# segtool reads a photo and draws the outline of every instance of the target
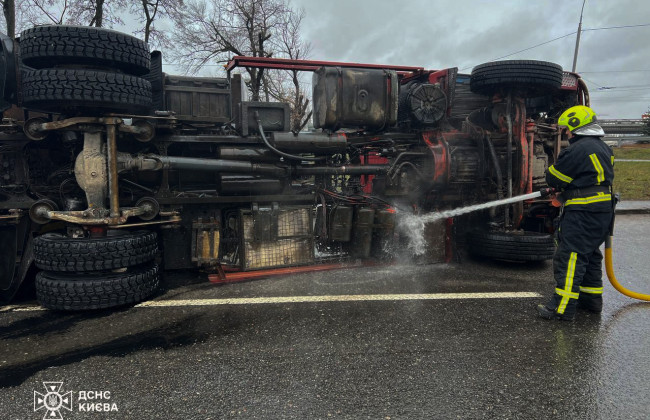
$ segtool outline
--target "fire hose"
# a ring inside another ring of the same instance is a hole
[[[613,268],[613,258],[612,247],[614,227],[614,216],[613,214],[609,232],[605,242],[605,251],[604,255],[606,272],[609,280],[613,287],[619,292],[628,297],[645,301],[650,301],[650,295],[636,292],[630,290],[621,285],[616,278]]]

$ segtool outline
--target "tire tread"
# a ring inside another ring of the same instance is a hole
[[[470,88],[473,93],[490,94],[506,87],[517,87],[536,95],[545,92],[557,90],[562,86],[563,72],[562,67],[556,63],[532,60],[507,60],[485,63],[477,66],[471,71]]]
[[[470,254],[485,257],[502,260],[517,261],[541,261],[553,258],[556,247],[553,235],[549,234],[536,234],[529,232],[520,235],[510,234],[503,232],[492,232],[474,231],[468,233],[467,243]]]
[[[151,82],[141,78],[117,73],[75,69],[46,69],[44,70],[29,70],[24,72],[22,85],[23,89],[23,101],[27,106],[39,109],[58,109],[74,107],[81,107],[111,109],[122,112],[131,110],[138,111],[151,108],[152,102]]]
[[[141,267],[130,272],[122,273],[110,273],[99,279],[96,274],[91,277],[87,275],[83,276],[65,275],[43,271],[38,273],[36,277],[36,289],[38,301],[46,308],[67,311],[104,309],[132,304],[142,301],[153,294],[159,286],[159,267],[155,264],[145,267]]]
[[[22,61],[33,68],[46,68],[61,64],[104,65],[127,72],[134,75],[143,75],[149,72],[150,62],[150,55],[147,44],[143,41],[135,37],[108,29],[77,26],[48,26],[33,27],[22,32],[20,46]]]
[[[155,232],[140,231],[124,237],[102,238],[104,240],[95,240],[66,238],[55,234],[45,234],[34,239],[34,255],[36,266],[41,269],[56,272],[83,272],[109,270],[133,266],[145,263],[154,259],[158,253],[157,236]]]

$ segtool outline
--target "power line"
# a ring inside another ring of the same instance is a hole
[[[595,100],[602,103],[607,102],[637,102],[646,101],[650,102],[650,97],[636,97],[622,96],[620,97],[602,97],[592,98]]]
[[[646,100],[650,99],[650,97],[648,96],[619,96],[617,97],[597,97],[598,101],[621,100]]]
[[[650,85],[646,84],[636,84],[634,85],[630,85],[614,86],[607,88],[610,89],[618,89],[635,88],[646,87],[650,87]]]
[[[638,27],[645,27],[650,26],[650,23],[646,23],[644,24],[628,25],[620,26],[604,27],[596,28],[592,28],[582,29],[583,32],[590,31],[606,30],[613,29],[631,28]]]
[[[495,61],[532,49],[536,48],[567,37],[578,33],[575,31],[564,35],[535,45],[512,53],[496,58],[487,61]],[[590,31],[594,31],[615,29],[630,28],[641,27],[645,27],[650,26],[650,22],[645,24],[627,25],[606,27],[594,28],[581,29],[582,32]],[[460,69],[460,71],[465,70],[474,66],[473,65]]]
[[[646,70],[617,70],[597,71],[582,71],[578,72],[581,74],[590,73],[625,73],[644,72],[650,72],[650,69]]]
[[[545,45],[550,43],[567,37],[576,34],[577,31],[575,31],[564,35],[536,45],[517,51],[500,57],[489,60],[487,61],[496,61],[525,51],[536,48],[540,46]],[[474,66],[473,65],[460,69],[460,71],[465,70]]]
[[[590,94],[603,93],[610,93],[614,92],[614,93],[618,92],[633,91],[646,90],[650,90],[650,87],[627,88],[620,89],[616,87],[606,87],[603,89],[598,89],[600,90],[590,92]]]
[[[634,85],[612,86],[604,86],[583,77],[580,77],[585,81],[598,87],[599,89],[595,91],[590,92],[590,94],[620,92],[629,91],[646,90],[650,90],[650,85]]]
[[[598,84],[583,77],[580,77],[587,82],[595,85],[599,87],[599,88],[603,88],[603,86]]]

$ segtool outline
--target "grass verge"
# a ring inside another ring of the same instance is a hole
[[[620,193],[622,200],[650,200],[650,162],[623,162],[617,161],[615,164],[615,170],[614,191]],[[616,159],[646,159],[650,160],[650,147],[644,145],[613,148],[614,154]]]

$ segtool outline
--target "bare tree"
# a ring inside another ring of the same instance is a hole
[[[105,0],[70,0],[70,9],[71,21],[75,21],[77,23],[85,24],[88,26],[102,27],[104,22],[104,8]]]
[[[279,53],[277,45],[273,40],[279,36],[285,28],[286,16],[291,10],[286,0],[187,0],[183,11],[177,16],[174,34],[176,42],[176,51],[173,58],[188,72],[193,72],[210,62],[225,64],[233,55],[260,57],[272,57]],[[264,85],[264,69],[246,68],[249,79],[247,83],[253,100],[258,101]]]
[[[15,38],[16,26],[16,15],[15,0],[0,0],[0,4],[2,5],[4,18],[5,18],[5,26],[7,35],[12,38]]]
[[[126,9],[129,3],[127,0],[67,0],[69,3],[70,16],[69,23],[83,25],[99,27],[113,27],[124,23],[121,17],[124,9]]]
[[[33,26],[47,24],[63,24],[65,17],[68,12],[68,7],[69,5],[67,0],[19,0],[19,9],[23,11],[23,16],[27,25]]]
[[[151,44],[170,47],[171,43],[166,33],[157,29],[154,25],[154,21],[159,21],[165,17],[174,20],[184,5],[184,0],[141,0],[138,2],[133,2],[131,6],[131,11],[137,15],[140,23],[143,24],[143,28],[134,32],[144,36],[144,41]]]
[[[119,24],[123,24],[120,12],[126,8],[128,3],[127,0],[19,0],[19,8],[22,12],[25,23],[31,26],[46,24],[65,24],[80,25],[102,27],[112,27]]]
[[[300,33],[301,25],[305,14],[303,8],[296,11],[290,10],[285,14],[283,23],[284,29],[277,40],[280,52],[285,57],[296,60],[308,58],[311,52],[311,44],[307,41],[303,40]],[[304,84],[300,78],[302,73],[296,70],[289,70],[291,81],[290,87],[284,89],[285,94],[275,98],[280,101],[289,103],[291,107],[291,130],[298,133],[306,124],[311,116],[311,112],[308,113],[310,102],[303,87]]]

